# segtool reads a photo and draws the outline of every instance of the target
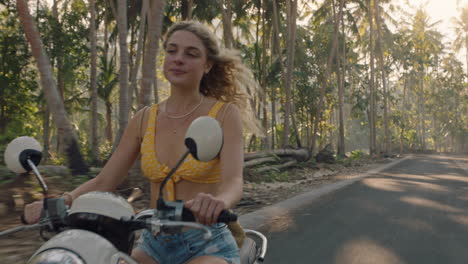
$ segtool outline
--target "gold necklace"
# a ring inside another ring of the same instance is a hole
[[[200,94],[200,101],[192,110],[185,114],[180,116],[170,116],[167,111],[167,103],[166,101],[164,112],[165,112],[167,117],[173,119],[180,119],[188,116],[193,113],[193,112],[199,108],[203,101],[204,97],[204,96]],[[177,133],[177,129],[173,129],[173,134],[175,134]]]

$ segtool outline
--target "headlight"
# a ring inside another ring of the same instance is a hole
[[[28,264],[85,264],[85,262],[77,255],[69,250],[63,249],[52,248],[42,252],[35,256]]]

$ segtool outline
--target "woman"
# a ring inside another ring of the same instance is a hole
[[[191,122],[199,116],[209,115],[217,119],[223,128],[224,144],[220,155],[214,160],[207,163],[198,162],[189,156],[165,188],[164,195],[168,200],[185,200],[185,206],[191,210],[199,223],[211,226],[214,238],[207,244],[200,240],[199,230],[194,229],[182,230],[180,234],[152,236],[149,232],[143,232],[138,244],[131,254],[140,263],[150,264],[161,263],[185,263],[195,264],[200,263],[223,264],[240,262],[238,249],[232,235],[226,227],[215,223],[221,211],[232,207],[241,199],[243,182],[242,176],[243,152],[242,130],[243,125],[258,132],[258,128],[247,101],[247,91],[258,87],[250,70],[242,64],[237,53],[231,50],[223,50],[218,47],[214,34],[205,26],[198,22],[184,21],[174,25],[169,29],[163,46],[166,53],[163,68],[164,75],[170,84],[170,97],[160,104],[140,110],[129,123],[116,150],[99,175],[63,196],[69,205],[75,198],[90,191],[114,191],[123,181],[140,151],[142,155],[142,171],[151,182],[151,196],[150,207],[155,208],[161,181],[186,150],[183,142],[186,131]],[[42,203],[36,202],[25,207],[25,219],[30,223],[38,221]]]

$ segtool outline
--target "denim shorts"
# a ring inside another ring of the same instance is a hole
[[[160,233],[154,237],[147,229],[142,231],[140,238],[137,242],[137,248],[143,251],[150,256],[156,261],[161,264],[181,264],[200,256],[213,256],[221,258],[225,260],[230,264],[240,264],[239,250],[235,240],[230,231],[224,224],[216,224],[210,227],[212,234],[212,239],[206,242],[203,238],[204,231],[197,229],[190,229],[186,231],[174,234],[168,234]]]

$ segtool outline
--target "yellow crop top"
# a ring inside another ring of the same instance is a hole
[[[220,181],[221,174],[220,159],[218,157],[211,161],[207,162],[201,162],[193,158],[193,157],[190,153],[181,165],[166,184],[165,189],[165,198],[171,201],[175,201],[175,183],[179,182],[181,179],[198,183],[216,183]],[[150,181],[158,183],[163,181],[171,169],[164,164],[159,162],[156,156],[155,147],[156,119],[159,105],[155,104],[150,109],[147,128],[144,135],[141,145],[141,168],[143,173]],[[211,117],[215,118],[224,103],[217,101],[208,114]]]

